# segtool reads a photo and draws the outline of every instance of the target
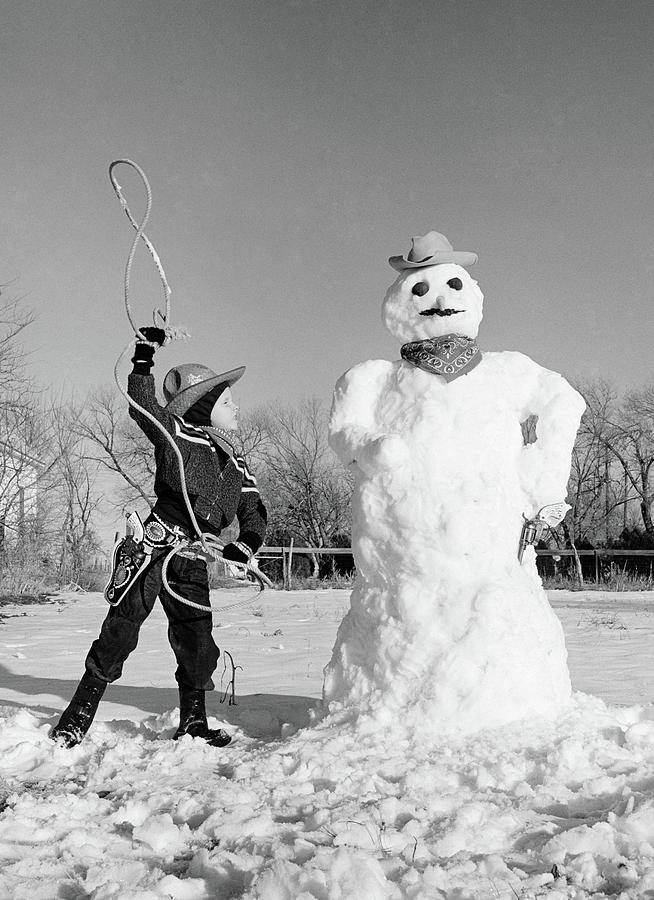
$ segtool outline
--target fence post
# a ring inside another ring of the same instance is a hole
[[[595,566],[595,583],[599,585],[599,555],[597,549],[594,550]]]
[[[294,538],[291,536],[288,550],[287,585],[286,590],[291,590],[292,561],[293,554],[293,550]]]

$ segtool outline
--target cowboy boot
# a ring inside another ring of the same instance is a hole
[[[92,723],[100,701],[108,683],[86,672],[82,678],[68,706],[62,715],[58,723],[51,731],[50,737],[67,748],[72,747],[80,743]]]
[[[200,738],[212,747],[222,747],[231,742],[231,736],[222,729],[209,729],[206,718],[205,701],[205,690],[192,689],[179,685],[180,707],[180,724],[172,739],[176,740],[185,735]]]

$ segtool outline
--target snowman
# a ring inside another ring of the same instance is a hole
[[[371,360],[353,366],[336,384],[330,421],[330,445],[354,474],[352,538],[357,576],[348,611],[340,626],[330,662],[325,669],[323,700],[329,712],[345,711],[362,725],[373,729],[407,727],[432,736],[469,733],[535,715],[553,717],[570,701],[571,689],[562,628],[550,606],[537,573],[533,546],[518,554],[524,520],[535,518],[541,508],[564,501],[574,440],[585,402],[561,376],[517,352],[482,352],[477,343],[484,295],[466,269],[478,259],[475,253],[455,250],[445,236],[434,231],[413,239],[410,253],[388,260],[399,274],[384,298],[382,316],[387,329],[401,342],[401,361]],[[535,440],[527,440],[525,422],[535,423]]]

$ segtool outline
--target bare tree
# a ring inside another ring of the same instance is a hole
[[[568,498],[572,508],[567,519],[568,539],[576,544],[581,542],[594,543],[601,526],[601,499],[604,486],[602,471],[602,455],[603,447],[594,435],[579,431],[572,454],[570,480],[568,486]]]
[[[81,414],[81,408],[68,404],[55,407],[51,410],[52,436],[54,460],[49,479],[51,510],[56,513],[58,524],[58,567],[60,578],[65,581],[79,582],[91,554],[97,550],[99,543],[93,525],[94,515],[102,500],[96,486],[99,463],[88,458],[84,440],[79,434],[77,427]]]
[[[83,459],[82,443],[75,433],[74,424],[78,414],[70,403],[50,399],[29,380],[25,371],[25,353],[20,341],[23,331],[34,320],[31,312],[25,309],[22,298],[7,298],[4,288],[0,288],[0,528],[3,589],[23,591],[44,584],[46,579],[79,581],[89,553],[97,546],[93,529],[93,515],[100,501],[94,486],[94,468]]]
[[[26,386],[26,380],[23,367],[25,356],[24,349],[17,339],[26,327],[34,321],[33,313],[25,307],[23,298],[9,296],[7,292],[7,285],[0,285],[0,403],[10,403],[15,396],[22,396]]]
[[[45,449],[40,423],[34,409],[27,404],[21,407],[17,403],[10,406],[0,406],[0,433],[7,436],[11,441],[0,439],[0,519],[5,527],[23,532],[25,527],[25,517],[33,505],[36,487],[47,464],[38,451]]]
[[[303,401],[294,407],[278,405],[256,412],[252,417],[258,425],[257,441],[249,453],[269,512],[269,539],[287,540],[292,536],[308,546],[318,548],[328,546],[337,534],[349,530],[352,481],[350,474],[337,459],[327,442],[327,415],[320,401],[314,398]],[[318,554],[312,556],[314,576],[318,576]]]
[[[573,449],[568,494],[572,510],[566,521],[570,539],[574,542],[595,546],[599,544],[609,545],[622,528],[629,498],[624,488],[624,479],[621,467],[606,442],[604,418],[609,407],[617,401],[611,386],[602,381],[586,381],[576,386],[587,400],[587,408],[583,416]]]
[[[37,393],[30,384],[24,370],[25,353],[18,338],[33,319],[32,313],[24,309],[22,299],[11,298],[6,295],[6,285],[0,288],[0,540],[3,581],[8,569],[22,568],[35,529],[37,484],[47,469],[49,447]]]
[[[76,433],[87,442],[86,458],[96,462],[110,472],[119,475],[123,480],[125,488],[119,495],[118,504],[123,507],[132,506],[140,501],[150,504],[154,498],[153,487],[155,468],[151,443],[127,415],[127,403],[115,389],[104,389],[90,395],[84,409],[75,423]]]
[[[605,464],[605,480],[606,488],[605,511],[610,514],[611,509],[633,501],[638,502],[645,532],[654,538],[654,523],[652,519],[652,505],[654,501],[654,386],[629,391],[620,402],[611,385],[605,382],[598,382],[586,386],[584,394],[588,408],[588,427],[591,434],[604,446],[608,455]],[[610,474],[612,459],[619,465],[620,477],[617,481],[621,488],[615,489],[613,500],[610,495]]]

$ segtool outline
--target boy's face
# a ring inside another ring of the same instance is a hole
[[[211,412],[211,423],[213,427],[228,430],[236,430],[238,427],[238,407],[234,402],[230,388],[228,386],[222,393],[216,402]]]

